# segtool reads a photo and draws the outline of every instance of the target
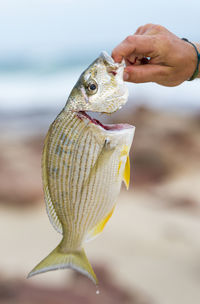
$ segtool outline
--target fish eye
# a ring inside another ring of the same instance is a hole
[[[96,90],[96,85],[94,84],[90,84],[89,89],[93,91],[94,90]]]
[[[92,95],[96,93],[98,89],[97,84],[95,81],[90,81],[87,85],[86,89],[88,94]]]

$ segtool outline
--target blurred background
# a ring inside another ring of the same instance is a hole
[[[110,53],[112,49],[127,36],[135,32],[138,26],[148,23],[161,24],[179,36],[187,38],[192,41],[199,41],[199,18],[200,2],[196,0],[141,1],[77,0],[8,0],[0,2],[0,147],[0,238],[1,242],[0,261],[0,304],[30,304],[41,303],[54,304],[79,303],[176,304],[200,304],[200,104],[200,81],[187,82],[176,88],[167,88],[152,84],[129,84],[130,97],[127,105],[120,111],[109,117],[110,122],[129,122],[137,127],[131,154],[131,187],[127,193],[123,186],[116,210],[101,236],[86,246],[86,252],[94,267],[100,282],[100,294],[96,296],[96,289],[89,280],[69,270],[46,273],[27,281],[26,277],[29,271],[58,244],[60,237],[53,229],[46,215],[42,191],[41,170],[41,156],[44,138],[50,124],[65,104],[70,91],[81,73],[99,54],[102,49]],[[100,121],[108,120],[101,115]]]

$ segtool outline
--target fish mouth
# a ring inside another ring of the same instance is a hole
[[[107,131],[118,131],[126,129],[131,129],[135,127],[133,126],[125,123],[113,124],[104,124],[100,122],[100,121],[96,119],[91,117],[89,114],[84,111],[79,111],[78,113],[77,111],[77,116],[81,119],[85,118],[90,121],[89,122],[94,124],[103,129]]]
[[[112,57],[105,51],[102,51],[99,57],[100,59],[101,57],[104,61],[105,62],[111,67],[109,68],[113,68],[114,70],[117,69],[121,68],[125,68],[125,60],[123,59],[121,63],[116,63]]]

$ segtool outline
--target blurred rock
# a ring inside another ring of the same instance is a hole
[[[180,173],[183,174],[188,170],[200,168],[199,156],[200,152],[199,115],[185,115],[172,112],[151,110],[144,107],[140,107],[134,110],[130,110],[124,115],[120,117],[120,112],[116,113],[114,117],[113,124],[125,120],[126,122],[136,126],[136,131],[130,155],[132,164],[132,177],[134,186],[139,186],[157,184],[164,182],[173,176]]]
[[[132,153],[130,159],[131,159],[133,176],[133,183],[130,183],[137,186],[147,184],[152,184],[162,182],[170,173],[170,168],[166,160],[161,154],[156,151],[147,150],[141,149],[137,149],[136,147],[136,151]]]
[[[42,144],[43,140],[39,137],[34,137],[31,139],[26,139],[22,138],[14,139],[4,139],[0,151],[0,202],[6,205],[26,206],[30,206],[42,200],[43,194],[42,189],[41,170],[41,166]]]

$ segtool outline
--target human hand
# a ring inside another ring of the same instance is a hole
[[[187,42],[182,40],[174,34],[169,31],[165,28],[159,25],[147,24],[147,25],[139,27],[134,35],[130,35],[115,48],[112,53],[113,60],[120,63],[123,57],[125,60],[127,65],[124,71],[124,80],[127,81],[136,83],[153,82],[166,86],[176,86],[189,79],[193,74],[196,68],[197,62],[197,55],[193,46]],[[195,44],[199,50],[200,50],[200,45]],[[149,57],[149,60],[145,59]]]

